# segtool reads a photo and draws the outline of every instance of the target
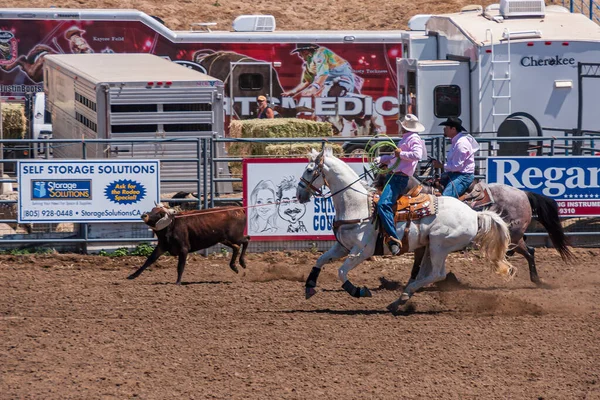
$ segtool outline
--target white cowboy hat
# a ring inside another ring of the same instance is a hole
[[[410,132],[417,132],[417,133],[425,131],[425,127],[421,124],[416,116],[412,114],[406,114],[400,122],[400,125],[406,130]]]

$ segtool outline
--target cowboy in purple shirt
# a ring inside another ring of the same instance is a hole
[[[394,166],[394,169],[390,171],[391,175],[387,181],[377,205],[377,210],[382,222],[384,228],[390,237],[388,244],[392,254],[396,255],[400,253],[400,239],[397,234],[394,221],[393,208],[399,197],[406,192],[409,177],[414,174],[418,163],[421,159],[426,158],[426,149],[424,141],[421,139],[418,133],[425,130],[424,126],[420,123],[415,115],[411,114],[407,114],[400,122],[402,134],[402,138],[398,143],[398,148],[390,155],[384,155],[375,159],[375,163],[380,164],[384,164],[390,167]]]
[[[438,125],[444,126],[444,136],[451,139],[451,147],[447,154],[446,163],[442,165],[439,161],[435,160],[433,164],[435,168],[444,168],[440,183],[445,187],[442,195],[457,198],[464,194],[474,180],[475,154],[479,149],[478,143],[470,134],[466,133],[466,129],[462,125],[462,119],[455,117],[451,117]]]

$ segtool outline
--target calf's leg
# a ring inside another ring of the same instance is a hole
[[[237,256],[238,256],[240,250],[240,246],[239,245],[228,240],[221,242],[223,244],[231,248],[232,248],[232,256],[229,265],[231,270],[235,272],[235,273],[239,273],[239,271],[236,265]]]
[[[231,269],[232,270],[236,273],[240,273],[236,265],[236,261],[239,253],[240,253],[240,246],[236,244],[232,243],[229,243],[229,245],[232,249],[232,256],[229,265]]]
[[[182,249],[178,257],[177,274],[178,274],[177,278],[176,285],[181,285],[181,280],[184,270],[188,253],[187,249]]]
[[[245,270],[246,266],[245,259],[245,255],[247,248],[249,244],[250,236],[245,236],[243,241],[242,242],[242,249],[239,261],[240,264]]]
[[[138,277],[144,270],[155,262],[164,252],[159,246],[157,246],[141,267],[133,273],[126,278],[129,279],[134,279]]]

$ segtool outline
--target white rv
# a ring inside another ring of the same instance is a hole
[[[597,118],[597,97],[600,92],[600,79],[587,79],[592,77],[600,78],[600,26],[581,14],[571,14],[561,7],[545,7],[543,0],[503,0],[499,5],[468,7],[460,13],[416,18],[414,22],[425,26],[423,31],[403,33],[403,58],[397,60],[397,69],[400,116],[410,111],[417,114],[430,133],[442,134],[441,122],[450,116],[459,116],[468,130],[484,136],[543,136],[543,128],[560,129],[578,134],[584,131],[600,131],[600,124]],[[528,142],[501,144],[498,155],[526,154]],[[564,132],[547,132],[544,134],[562,136]]]

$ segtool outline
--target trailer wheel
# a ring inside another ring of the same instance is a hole
[[[345,147],[344,148],[344,152],[347,157],[354,158],[362,158],[366,155],[365,146],[364,144],[351,144]]]
[[[529,114],[522,112],[518,112],[510,115],[502,122],[498,129],[497,136],[500,137],[539,137],[543,136],[541,127],[537,120]],[[539,156],[543,154],[543,141],[521,141],[517,142],[500,142],[497,156],[518,156],[537,155]]]

